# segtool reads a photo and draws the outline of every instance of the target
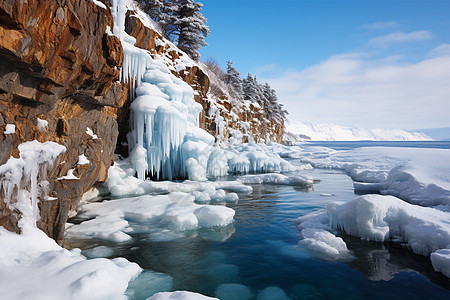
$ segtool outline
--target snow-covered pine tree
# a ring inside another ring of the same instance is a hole
[[[173,16],[178,7],[173,0],[140,0],[139,2],[142,8],[153,20],[157,22],[159,29],[163,35],[167,37],[171,35],[175,31],[174,20]]]
[[[178,29],[178,34],[177,46],[191,57],[196,60],[200,57],[198,50],[202,46],[206,46],[207,44],[204,38],[208,36],[210,32],[209,28],[206,24],[207,20],[200,11],[201,11],[203,4],[190,0],[177,0],[178,10],[174,14],[176,18],[174,24]]]
[[[264,102],[263,98],[264,96],[260,86],[256,78],[249,73],[245,79],[243,80],[243,84],[244,100],[249,100],[258,103],[263,109],[264,105],[263,102]]]
[[[160,21],[163,17],[164,0],[140,0],[139,2],[142,8],[151,18],[157,22],[161,22]]]
[[[228,59],[227,63],[227,67],[226,72],[224,76],[224,81],[230,88],[232,92],[234,97],[238,100],[242,100],[244,95],[243,90],[243,81],[240,75],[240,74],[234,66],[232,61]]]
[[[158,23],[162,30],[165,37],[176,43],[178,47],[192,58],[196,60],[200,57],[198,50],[203,46],[207,45],[204,38],[208,36],[210,32],[209,28],[206,24],[207,20],[201,12],[203,4],[192,0],[141,0],[141,4],[144,10]]]

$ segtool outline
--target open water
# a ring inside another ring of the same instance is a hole
[[[189,290],[211,296],[221,295],[221,300],[232,299],[436,299],[450,299],[450,280],[432,268],[429,258],[414,254],[400,244],[370,242],[340,234],[353,254],[353,259],[345,261],[325,261],[312,257],[298,243],[300,239],[295,218],[321,208],[331,201],[348,201],[355,198],[352,181],[343,171],[313,169],[300,172],[309,174],[320,180],[311,191],[290,186],[268,185],[253,185],[254,192],[249,195],[241,195],[238,204],[227,204],[236,211],[234,223],[224,228],[194,230],[181,239],[154,241],[146,233],[134,234],[132,243],[119,245],[97,240],[67,241],[71,245],[86,249],[100,245],[105,245],[114,249],[114,256],[122,256],[137,263],[146,270],[163,273],[171,276],[174,281],[167,280],[168,277],[143,276],[130,286],[128,293],[131,299],[144,299],[157,291],[170,290]],[[362,146],[394,146],[432,148],[450,148],[450,142],[405,143],[367,142],[319,142],[308,145],[331,147],[338,150],[351,149]],[[294,164],[300,164],[299,160],[290,160]]]

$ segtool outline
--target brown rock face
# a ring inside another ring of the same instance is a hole
[[[112,162],[118,134],[117,113],[127,99],[127,89],[117,82],[123,59],[121,43],[116,37],[105,34],[107,26],[113,27],[111,13],[95,5],[92,1],[78,0],[31,0],[23,1],[6,0],[0,2],[0,164],[4,164],[12,155],[18,156],[17,146],[21,143],[35,139],[41,142],[53,141],[66,146],[67,150],[44,175],[49,182],[52,194],[57,200],[39,202],[41,218],[37,225],[51,237],[60,242],[63,240],[64,226],[70,209],[74,209],[83,193],[90,189],[96,183],[107,179],[107,171]],[[9,210],[3,201],[4,193],[0,190],[0,225],[16,232],[20,231],[17,225],[18,212]],[[69,169],[75,169],[74,174],[80,180],[56,180],[60,177],[66,175]],[[14,124],[16,128],[15,134],[3,135],[6,124]],[[78,165],[78,156],[84,154],[91,162],[87,165]],[[99,137],[95,139],[86,133],[88,127]],[[43,128],[39,124],[38,118],[48,122],[48,126]]]

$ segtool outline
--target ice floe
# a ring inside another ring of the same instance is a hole
[[[129,233],[134,231],[129,221],[136,220],[140,222],[147,221],[153,222],[158,229],[154,232],[157,236],[166,231],[165,235],[176,236],[176,232],[204,228],[224,226],[231,224],[235,213],[233,209],[224,206],[202,205],[194,203],[195,197],[189,194],[180,192],[173,192],[167,195],[148,195],[132,198],[126,198],[86,204],[81,207],[79,217],[87,219],[79,224],[69,226],[66,230],[67,237],[83,238],[90,236],[96,238],[110,240],[117,242],[125,242],[131,239]]]
[[[390,147],[368,147],[342,151],[338,151],[323,147],[313,147],[304,145],[303,149],[293,155],[317,168],[329,168],[345,170],[355,182],[355,190],[363,192],[375,192],[387,195],[392,195],[414,204],[437,207],[442,210],[450,210],[450,185],[449,181],[450,165],[450,150],[446,149],[402,148]]]
[[[338,241],[329,235],[322,232],[327,231],[333,233],[337,230],[341,230],[347,234],[359,237],[363,239],[377,241],[392,241],[404,243],[415,253],[427,256],[431,256],[435,270],[443,272],[445,276],[449,267],[448,250],[450,246],[450,213],[431,208],[410,204],[393,196],[371,195],[364,195],[346,203],[330,203],[325,210],[315,212],[299,218],[299,227],[307,242],[300,242],[315,245],[331,239],[334,250],[344,249],[343,240]],[[313,234],[304,235],[305,230],[311,231]],[[324,251],[327,245],[323,245]],[[315,236],[317,232],[321,233]]]
[[[196,293],[185,291],[177,291],[175,292],[162,292],[158,293],[147,299],[148,300],[219,300],[216,298],[214,298],[206,296]]]

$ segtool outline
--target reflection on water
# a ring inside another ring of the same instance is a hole
[[[115,256],[123,256],[151,272],[145,273],[130,286],[128,293],[131,299],[144,299],[154,292],[160,290],[189,290],[212,296],[219,294],[226,300],[230,290],[241,297],[252,295],[253,299],[271,294],[273,299],[348,299],[450,299],[449,279],[434,271],[427,257],[416,255],[396,244],[368,242],[350,236],[342,235],[353,255],[353,260],[342,262],[326,262],[310,256],[298,243],[300,238],[295,221],[297,217],[326,206],[328,202],[350,200],[354,198],[352,180],[339,171],[313,169],[307,172],[322,181],[314,186],[314,191],[307,191],[288,186],[266,185],[253,185],[254,191],[251,195],[240,195],[239,203],[227,205],[236,210],[235,222],[227,227],[195,230],[181,233],[174,232],[167,234],[151,230],[149,224],[141,224],[131,220],[132,226],[137,229],[131,242],[119,245],[99,240],[68,240],[69,246],[89,249],[102,245],[112,249]],[[156,287],[152,282],[160,282]]]
[[[398,274],[404,272],[415,272],[424,276],[429,279],[434,283],[450,290],[450,280],[440,273],[435,272],[428,257],[415,254],[399,244],[386,242],[386,243],[369,242],[350,236],[342,236],[355,257],[355,259],[347,263],[349,266],[359,271],[370,280],[377,281],[381,280],[388,281],[394,278]]]

